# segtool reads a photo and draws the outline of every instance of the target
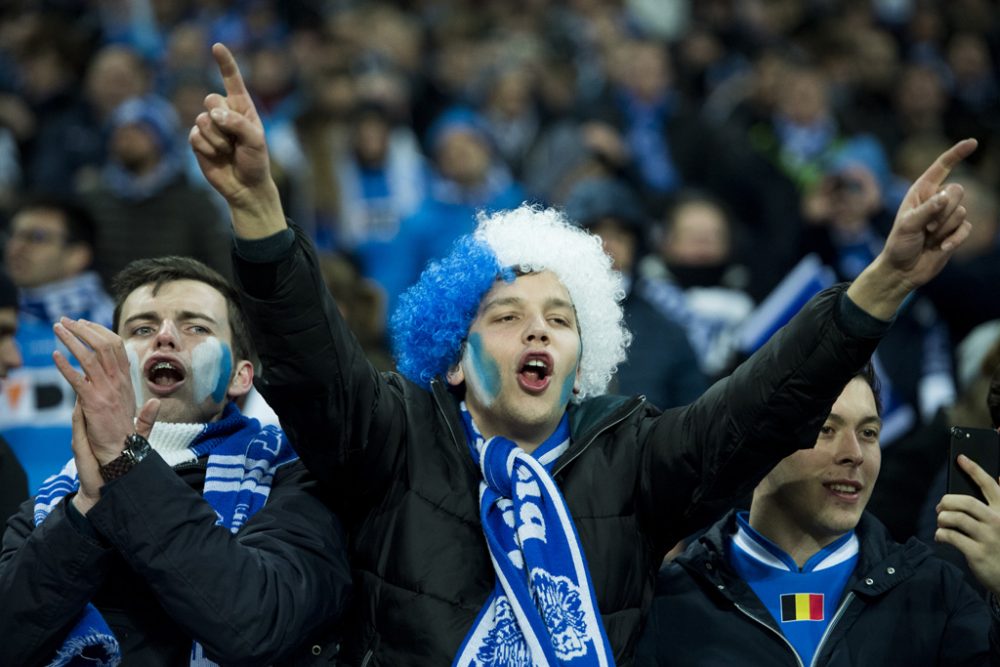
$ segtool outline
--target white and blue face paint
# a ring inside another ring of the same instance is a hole
[[[215,403],[222,403],[226,397],[233,365],[231,351],[227,344],[214,337],[210,337],[194,347],[191,356],[193,391],[193,397],[196,403],[201,403],[210,396]]]
[[[129,362],[131,380],[136,403],[136,408],[140,409],[145,402],[143,394],[143,380],[141,364],[133,342],[127,342],[125,345],[126,354]]]
[[[580,359],[582,355],[582,346],[576,362],[564,379],[560,392],[560,404],[564,406],[568,404],[573,395],[573,390],[577,380],[577,375],[579,367]]]
[[[472,333],[468,336],[461,364],[464,372],[467,386],[482,404],[487,407],[491,406],[501,391],[501,377],[498,362],[484,350],[481,334],[477,333]]]

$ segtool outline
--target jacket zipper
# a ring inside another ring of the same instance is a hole
[[[827,627],[817,647],[809,667],[816,667],[817,661],[826,642],[833,630],[835,626],[839,621],[845,612],[847,607],[854,597],[854,593],[850,590],[842,602],[830,623]]]
[[[611,428],[624,421],[638,410],[645,401],[645,396],[640,396],[638,401],[626,412],[616,419],[610,421],[601,427],[582,445],[576,451],[573,455],[554,468],[552,472],[552,478],[578,457],[602,434]]]
[[[820,656],[825,643],[831,634],[836,625],[842,617],[847,607],[854,598],[853,592],[848,592],[838,609],[830,623],[827,627],[815,651],[809,667],[815,667]],[[737,609],[749,618],[780,638],[792,652],[799,666],[804,667],[801,658],[784,635],[778,631],[737,603],[733,602]]]
[[[448,429],[450,435],[454,445],[459,453],[462,451],[461,444],[458,439],[453,428],[450,420],[442,405],[441,404],[436,392],[432,391],[431,393],[436,407]]]
[[[783,634],[750,612],[739,604],[734,602],[735,607],[746,616],[780,638],[792,653],[799,667],[804,667],[802,660],[791,644]]]

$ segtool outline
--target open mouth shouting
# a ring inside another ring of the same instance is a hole
[[[862,487],[860,482],[852,480],[835,480],[833,481],[824,483],[824,487],[833,495],[837,498],[845,501],[852,502],[858,501]]]
[[[172,393],[185,379],[185,372],[181,364],[167,357],[158,356],[151,359],[146,363],[144,374],[149,388],[154,394],[163,395]]]
[[[549,353],[538,351],[529,351],[522,356],[517,377],[519,386],[524,390],[533,394],[539,394],[545,391],[551,381],[554,363]]]

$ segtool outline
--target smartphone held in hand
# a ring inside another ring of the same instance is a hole
[[[983,495],[979,487],[971,477],[958,466],[957,458],[960,454],[964,454],[979,465],[995,480],[1000,474],[1000,434],[991,429],[979,428],[953,427],[951,433],[947,493],[971,495],[985,502]]]

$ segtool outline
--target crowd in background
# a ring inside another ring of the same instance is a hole
[[[476,212],[513,207],[525,200],[559,208],[603,237],[635,295],[636,359],[622,372],[617,390],[647,394],[664,408],[690,400],[749,352],[741,326],[806,269],[829,280],[850,280],[875,257],[906,187],[940,151],[962,137],[976,137],[981,144],[962,176],[975,232],[945,272],[905,306],[876,359],[886,395],[883,478],[872,507],[882,518],[923,499],[947,456],[943,430],[951,423],[986,427],[981,382],[1000,361],[1000,289],[1000,9],[990,0],[525,0],[421,0],[385,2],[334,0],[9,0],[0,9],[0,219],[10,221],[27,193],[73,198],[95,222],[91,270],[105,281],[133,258],[166,254],[189,254],[229,274],[228,218],[223,204],[200,176],[186,138],[206,94],[222,89],[208,48],[219,40],[234,50],[261,115],[285,210],[327,252],[326,277],[363,345],[384,370],[393,364],[384,343],[387,314],[427,261],[445,255],[454,239],[474,229]],[[635,367],[685,379],[683,387],[656,388]],[[900,539],[921,530],[913,514],[887,521]],[[67,242],[21,234],[20,245]]]

